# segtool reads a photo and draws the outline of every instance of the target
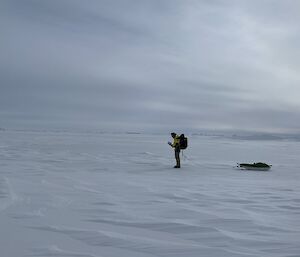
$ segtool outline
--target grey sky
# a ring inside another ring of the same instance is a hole
[[[91,0],[87,1],[73,0],[2,0],[0,4],[0,127],[25,128],[89,128],[103,130],[130,130],[141,131],[162,130],[233,129],[281,132],[300,132],[300,1],[280,0],[134,0]]]

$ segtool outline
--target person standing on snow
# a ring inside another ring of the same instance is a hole
[[[169,142],[167,143],[173,148],[174,148],[176,162],[176,166],[175,164],[174,168],[180,168],[180,136],[173,132],[172,131],[171,135],[173,139],[173,143]]]

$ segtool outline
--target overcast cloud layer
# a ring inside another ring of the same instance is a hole
[[[278,0],[183,0],[91,0],[87,1],[73,0],[2,0],[0,4],[0,28],[1,32],[0,55],[0,128],[89,128],[103,130],[157,131],[215,129],[235,129],[280,132],[300,132],[300,1]]]

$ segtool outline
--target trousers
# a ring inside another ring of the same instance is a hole
[[[175,152],[176,166],[180,167],[180,149],[177,149],[177,148],[173,151]]]

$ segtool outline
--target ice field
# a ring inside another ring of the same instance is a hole
[[[172,139],[168,135],[50,132],[1,131],[0,139],[0,257],[7,257],[139,257],[170,256],[195,257],[300,257],[300,142],[263,140],[241,140],[219,137],[189,135],[189,148],[182,154],[182,169],[173,169],[175,163],[173,150],[166,143]],[[258,162],[259,160],[273,165],[271,171],[244,171],[236,168],[236,162]]]

